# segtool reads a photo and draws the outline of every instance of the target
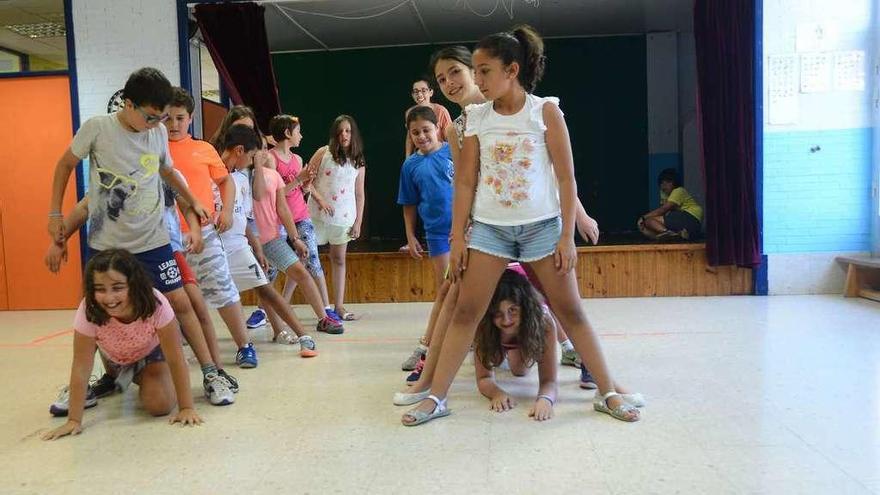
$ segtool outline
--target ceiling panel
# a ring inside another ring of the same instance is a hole
[[[505,30],[519,23],[530,23],[545,37],[561,37],[643,33],[657,31],[692,31],[692,0],[416,0],[412,2],[401,0],[312,0],[266,2],[266,19],[270,48],[273,52],[321,49],[325,46],[331,49],[376,46],[464,41],[474,41],[490,33]],[[319,39],[320,43],[311,38],[303,29]]]

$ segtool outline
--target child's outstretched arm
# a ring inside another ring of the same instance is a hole
[[[417,205],[403,205],[403,215],[409,254],[416,259],[422,259],[423,248],[416,237],[415,228],[417,221]]]
[[[62,208],[64,193],[71,174],[81,159],[68,148],[57,162],[53,180],[49,209],[48,228],[48,232],[52,240],[59,243],[64,241],[66,231],[64,230]]]
[[[582,203],[579,198],[577,198],[576,227],[579,233],[584,240],[590,242],[594,245],[598,244],[599,230],[597,221],[588,215]]]
[[[283,193],[283,188],[280,188],[276,195],[276,210],[280,220],[286,231],[288,238],[292,244],[294,249],[301,260],[308,258],[309,253],[308,248],[301,238],[290,211],[284,194]]]
[[[198,216],[189,204],[182,197],[178,196],[176,200],[178,208],[186,221],[190,231],[184,237],[185,250],[191,253],[198,254],[202,252],[204,246],[201,231],[201,225]]]
[[[216,221],[215,226],[218,233],[222,233],[229,229],[232,225],[232,215],[235,199],[235,183],[233,178],[228,174],[214,181],[220,192],[222,206]]]
[[[505,412],[513,409],[516,405],[516,401],[497,385],[494,378],[494,370],[485,368],[475,353],[474,357],[475,373],[478,391],[490,400],[490,410],[497,412]]]
[[[450,274],[454,282],[461,278],[461,274],[467,267],[467,248],[465,238],[465,234],[469,221],[475,195],[479,165],[479,142],[477,136],[466,136],[464,141],[459,162],[454,163],[456,167],[455,176],[452,220],[450,262]]]
[[[365,189],[364,191],[366,166],[364,165],[358,168],[358,174],[355,183],[356,216],[355,222],[349,232],[349,237],[352,239],[356,239],[360,237],[365,199]]]
[[[89,376],[93,368],[95,351],[97,346],[94,338],[75,332],[74,337],[74,353],[71,371],[69,391],[68,419],[65,424],[48,432],[42,436],[43,440],[52,440],[73,434],[74,435],[81,433],[83,416],[88,385]]]
[[[183,180],[178,176],[173,167],[169,166],[164,166],[159,168],[160,175],[164,181],[174,189],[192,208],[195,211],[201,222],[206,222],[210,219],[207,211],[192,194],[189,188]]]
[[[270,167],[270,161],[274,159],[264,150],[260,150],[254,155],[253,162],[253,167],[254,177],[252,189],[252,195],[253,199],[258,201],[262,199],[266,193],[266,187],[264,171],[264,167]]]
[[[543,105],[543,116],[546,127],[545,136],[546,145],[550,156],[558,183],[561,207],[562,225],[562,232],[554,256],[555,265],[560,275],[572,270],[576,266],[577,256],[574,241],[577,193],[572,153],[568,130],[561,111],[557,105],[548,102]]]
[[[200,425],[203,421],[195,411],[190,386],[189,373],[183,353],[179,335],[180,331],[176,319],[157,330],[161,348],[169,366],[178,404],[178,413],[168,421],[172,424],[179,422],[184,425]]]
[[[268,262],[263,251],[259,236],[254,231],[253,220],[249,219],[245,231],[245,235],[260,266],[266,271],[268,270]]]
[[[558,361],[556,341],[557,328],[553,317],[548,314],[545,318],[544,345],[544,352],[538,364],[539,380],[539,389],[537,399],[529,411],[529,416],[538,421],[544,421],[552,418],[554,413],[553,408],[557,399],[557,381]]]
[[[88,198],[87,197],[79,201],[69,215],[63,219],[64,240],[60,243],[53,240],[50,244],[46,255],[44,261],[48,269],[53,273],[58,273],[62,263],[67,261],[68,257],[66,242],[76,231],[86,223],[88,216]]]

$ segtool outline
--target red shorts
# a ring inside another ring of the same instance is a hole
[[[198,283],[194,273],[186,261],[184,253],[179,251],[174,252],[174,257],[180,271],[182,282],[185,285],[189,284],[198,285]]]

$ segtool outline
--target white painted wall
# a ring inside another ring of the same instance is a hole
[[[179,59],[176,4],[175,0],[72,0],[80,121],[84,121],[92,116],[106,113],[108,101],[115,92],[123,87],[130,73],[144,66],[150,66],[161,70],[174,85],[179,84]]]

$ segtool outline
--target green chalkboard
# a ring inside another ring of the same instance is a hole
[[[590,213],[598,219],[603,231],[630,230],[634,221],[646,208],[647,141],[645,36],[626,36],[547,40],[548,73],[535,94],[558,96],[570,130],[580,197]],[[327,143],[329,126],[336,116],[343,113],[352,115],[360,127],[365,143],[367,166],[365,235],[374,239],[401,239],[405,237],[400,207],[396,203],[400,167],[402,163],[405,132],[402,114],[412,103],[409,93],[414,79],[427,72],[427,61],[437,45],[272,55],[283,111],[298,116],[302,120],[304,138],[298,151],[307,161],[315,149]],[[460,113],[459,107],[444,100],[438,89],[433,100],[447,106],[453,118]]]

